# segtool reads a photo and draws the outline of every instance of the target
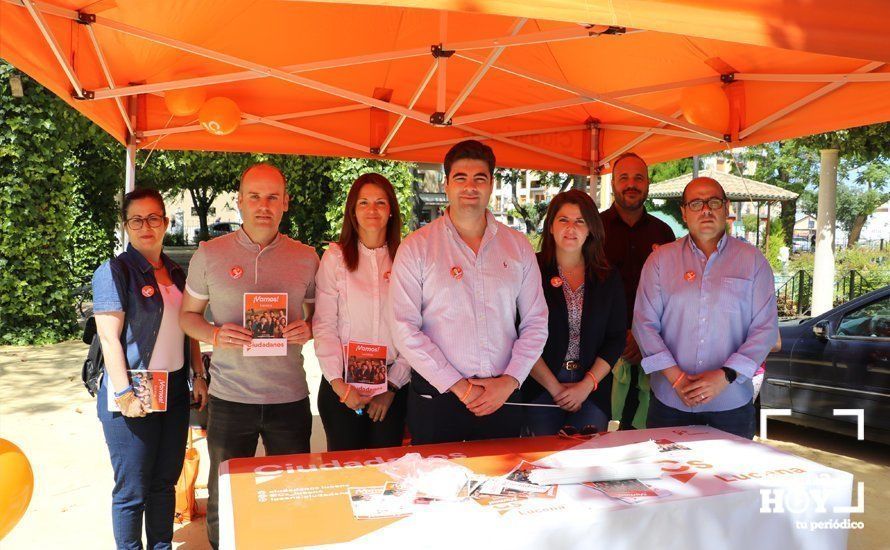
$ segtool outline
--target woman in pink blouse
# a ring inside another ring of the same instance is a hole
[[[370,173],[360,176],[352,185],[345,206],[343,226],[338,243],[332,243],[323,256],[316,278],[316,309],[313,326],[315,349],[323,375],[319,390],[318,407],[325,430],[329,451],[397,446],[401,444],[406,410],[406,385],[410,377],[410,367],[394,347],[384,307],[388,296],[390,269],[401,238],[401,221],[398,202],[392,184],[382,175]],[[358,366],[386,361],[387,382],[371,389],[380,378],[361,378],[374,369],[363,369]]]

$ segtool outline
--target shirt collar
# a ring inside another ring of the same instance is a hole
[[[260,247],[258,244],[252,241],[243,228],[239,228],[235,233],[235,237],[237,242],[246,248],[257,251]],[[274,248],[280,243],[283,237],[281,233],[278,232],[272,242],[264,248]]]
[[[486,220],[486,226],[482,241],[483,244],[488,241],[494,238],[498,229],[498,224],[496,219],[487,207],[485,212]],[[449,206],[442,217],[444,218],[445,227],[454,238],[460,239],[460,235],[450,216],[450,206]]]
[[[152,264],[129,242],[126,249],[132,260],[136,265],[136,266],[142,273],[146,273],[153,270]]]
[[[620,215],[617,209],[614,204],[608,209],[602,213],[602,216],[614,220],[631,229],[643,226],[648,222],[650,216],[643,205],[642,209],[643,213],[639,221],[633,226],[628,225]]]
[[[728,238],[728,233],[724,232],[721,238],[718,242],[717,248],[717,252],[723,252],[725,248]],[[695,243],[690,233],[687,237],[691,250],[698,253],[704,254]]]
[[[371,256],[376,255],[378,256],[389,251],[386,243],[379,247],[374,249],[370,249],[363,244],[359,238],[358,245],[359,251],[364,255]]]
[[[126,251],[141,273],[147,273],[154,270],[154,266],[130,243],[127,244]],[[181,269],[178,265],[173,263],[173,262],[163,251],[160,256],[161,261],[167,269],[168,273],[172,273],[176,270]]]

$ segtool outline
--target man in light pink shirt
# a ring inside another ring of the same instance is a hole
[[[525,236],[496,221],[487,208],[491,193],[495,158],[490,147],[472,139],[455,145],[445,157],[446,193],[450,203],[445,215],[405,238],[393,263],[389,303],[394,343],[413,368],[408,403],[408,422],[413,444],[421,444],[520,436],[522,409],[507,404],[520,402],[518,389],[543,351],[547,336],[547,308],[541,285],[541,277],[532,247]]]

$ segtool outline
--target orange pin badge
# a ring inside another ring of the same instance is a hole
[[[237,266],[233,266],[230,270],[230,276],[234,279],[240,279],[243,275],[243,269],[239,266],[235,265]]]
[[[684,277],[686,281],[690,282],[694,281],[696,277],[696,273],[693,271],[687,271],[684,276]]]
[[[459,266],[455,266],[451,268],[450,273],[452,277],[456,280],[461,280],[463,276],[463,272],[461,267]]]
[[[390,280],[391,275],[391,271],[387,271],[383,274],[383,278],[385,282],[389,282]]]
[[[147,286],[142,287],[141,292],[144,297],[148,298],[153,296],[155,292],[155,288],[149,285],[145,285]]]
[[[560,288],[563,284],[563,280],[559,277],[555,276],[551,278],[550,282],[552,286],[556,288]]]

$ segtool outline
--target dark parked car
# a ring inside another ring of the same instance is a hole
[[[765,378],[760,399],[761,408],[792,409],[792,417],[778,416],[774,418],[855,436],[857,432],[857,417],[834,414],[835,409],[864,409],[865,439],[890,443],[890,285],[834,308],[818,317],[780,322],[781,350],[770,354],[767,360]]]
[[[209,237],[213,238],[236,231],[240,228],[240,224],[236,222],[217,222],[215,223],[209,224],[208,229]],[[200,232],[200,228],[196,228],[194,231],[193,241],[197,242]]]

